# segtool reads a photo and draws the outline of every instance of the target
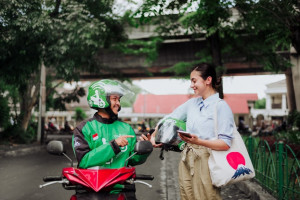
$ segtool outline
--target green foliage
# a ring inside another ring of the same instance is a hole
[[[188,1],[183,0],[157,1],[147,0],[135,14],[135,16],[140,16],[140,22],[141,24],[145,23],[146,19],[159,27],[155,31],[161,36],[165,38],[171,38],[182,37],[183,34],[192,39],[206,37],[206,42],[205,47],[200,50],[196,55],[197,59],[189,63],[185,62],[180,62],[166,70],[173,72],[179,76],[188,76],[190,71],[187,68],[201,62],[210,62],[215,64],[218,68],[218,74],[222,74],[226,71],[222,65],[223,61],[222,58],[222,54],[231,53],[231,48],[230,47],[233,41],[232,38],[235,38],[237,34],[234,28],[234,22],[230,18],[232,14],[230,9],[232,6],[233,1],[214,1],[208,0],[198,1],[194,0]]]
[[[171,67],[163,70],[162,72],[174,72],[176,75],[181,76],[185,76],[187,78],[189,77],[190,73],[191,70],[194,65],[192,64],[194,63],[186,62],[180,62]]]
[[[8,95],[6,91],[7,90],[7,86],[2,82],[4,81],[0,81],[0,128],[5,128],[9,125],[10,117],[9,112],[10,112]]]
[[[266,107],[266,99],[264,98],[262,99],[260,99],[255,102],[254,107],[256,109],[265,109]]]
[[[199,2],[197,9],[193,12],[188,12],[179,20],[183,25],[186,28],[190,29],[193,33],[199,34],[200,33],[204,33],[206,37],[209,37],[217,32],[222,39],[226,33],[224,32],[231,31],[232,23],[229,19],[231,15],[229,8],[232,6],[232,1],[218,1],[204,0]],[[193,6],[191,3],[190,8]]]
[[[113,1],[66,0],[49,1],[35,0],[30,1],[20,0],[9,1],[9,0],[0,1],[0,79],[7,85],[13,86],[18,92],[20,98],[14,98],[21,106],[20,122],[25,130],[26,123],[22,123],[29,118],[27,117],[23,119],[24,113],[31,113],[31,109],[37,104],[38,96],[37,92],[32,94],[32,91],[39,91],[40,70],[42,63],[46,66],[48,74],[65,81],[70,82],[73,80],[78,80],[80,70],[89,71],[99,70],[101,67],[96,61],[96,54],[103,48],[109,48],[115,43],[126,40],[124,32],[123,25],[118,17],[113,14],[112,9]],[[48,97],[54,96],[52,102],[47,102],[55,108],[64,109],[62,104],[71,100],[78,100],[81,90],[78,88],[74,95],[65,94],[61,97],[55,96],[53,91]]]
[[[3,80],[0,80],[0,128],[7,128],[10,124],[10,122],[11,120],[16,121],[17,115],[17,103],[19,99],[18,98],[18,92],[17,88],[13,85],[6,84]],[[15,114],[10,114],[10,111],[14,111],[16,112],[11,112]]]
[[[79,98],[84,96],[86,95],[85,92],[84,88],[80,87],[77,87],[70,91],[66,92],[59,93],[54,89],[56,88],[47,87],[46,106],[46,108],[47,112],[51,108],[54,110],[65,111],[66,109],[65,105],[71,103],[71,102],[75,102],[79,103],[80,101],[80,99]]]
[[[38,0],[28,1],[21,0],[17,1],[0,1],[0,14],[1,18],[0,23],[0,63],[1,69],[0,77],[8,83],[23,85],[30,78],[31,74],[37,71],[40,60],[40,53],[42,50],[40,44],[45,41],[44,33],[41,31],[43,24],[41,15],[42,11]]]
[[[146,57],[146,64],[148,64],[154,61],[155,61],[158,56],[158,49],[159,45],[162,41],[162,39],[158,37],[154,37],[156,38],[151,38],[151,39],[147,41],[139,40],[128,40],[124,42],[121,42],[115,45],[114,48],[125,54],[130,55],[137,55],[141,56],[145,55]]]
[[[1,144],[10,144],[14,143],[21,144],[28,144],[33,142],[36,141],[37,134],[37,123],[31,121],[29,125],[27,130],[25,131],[17,124],[10,125],[2,132],[0,132],[0,138]]]
[[[274,135],[277,141],[283,141],[288,144],[296,144],[300,145],[300,133],[299,129],[298,131],[287,130],[289,131],[283,131],[275,133]],[[296,151],[295,153],[297,153]]]
[[[207,47],[203,48],[198,54],[199,59],[198,62],[212,62],[217,65],[219,60],[215,53],[221,51],[221,63],[227,62],[226,58],[243,58],[238,62],[256,62],[264,67],[266,71],[283,72],[290,66],[289,58],[278,54],[278,51],[288,51],[292,44],[298,52],[300,44],[299,36],[300,28],[300,13],[299,4],[295,0],[279,1],[263,0],[259,1],[253,0],[218,1],[204,0],[200,1],[194,0],[172,0],[168,1],[164,0],[160,1],[146,0],[139,10],[133,16],[140,17],[140,24],[148,23],[150,22],[159,26],[156,30],[159,35],[165,37],[173,37],[185,34],[192,38],[206,37],[207,41]],[[170,69],[178,73],[179,66],[186,67],[181,62],[177,65]],[[225,69],[221,69],[220,74],[226,72]],[[236,10],[238,11],[237,15],[233,15]],[[220,43],[217,46],[212,45]]]
[[[248,29],[248,31],[255,35],[261,32],[265,32],[266,34],[264,38],[267,43],[271,42],[272,44],[273,50],[289,50],[290,45],[294,46],[298,53],[300,52],[300,41],[299,37],[300,23],[299,19],[300,15],[300,6],[298,1],[292,0],[279,1],[263,0],[258,1],[254,0],[236,0],[236,7],[240,12],[242,17],[244,29]]]
[[[109,47],[112,43],[120,41],[125,38],[121,24],[110,15],[110,11],[108,7],[112,4],[108,0],[106,6],[102,1],[101,5],[95,2],[101,2],[96,0],[93,5],[90,1],[63,1],[61,5],[61,10],[58,16],[51,19],[52,31],[52,35],[49,42],[45,47],[45,62],[46,66],[54,66],[58,76],[63,77],[65,81],[78,80],[79,76],[78,69],[83,69],[87,70],[93,68],[96,64],[92,57],[99,51],[99,48]],[[99,8],[99,10],[95,10],[95,6]]]
[[[79,107],[78,106],[75,110],[75,119],[78,123],[78,121],[82,121],[82,120],[86,119],[87,116],[83,109]]]
[[[300,112],[296,111],[293,111],[289,113],[288,117],[287,121],[288,119],[288,125],[292,127],[297,127],[299,131],[300,129]]]
[[[9,114],[10,109],[8,105],[8,102],[6,98],[2,96],[0,96],[0,128],[6,128],[9,124],[10,117]]]

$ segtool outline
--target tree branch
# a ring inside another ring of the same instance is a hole
[[[47,91],[46,96],[49,96],[58,86],[64,82],[63,80],[59,82],[54,86],[52,87]]]
[[[56,0],[55,7],[55,8],[51,14],[50,12],[50,16],[52,17],[56,17],[59,13],[59,9],[61,2],[61,0]]]

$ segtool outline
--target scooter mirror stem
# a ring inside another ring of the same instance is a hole
[[[132,157],[138,153],[136,152],[134,153],[125,160],[124,165],[125,166],[126,166],[126,162]]]
[[[71,158],[69,157],[64,153],[61,154],[63,155],[70,161],[71,165],[72,168],[73,166],[73,162]]]

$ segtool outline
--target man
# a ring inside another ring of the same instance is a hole
[[[80,123],[74,130],[73,140],[72,144],[75,155],[78,161],[78,168],[93,168],[97,167],[106,168],[120,168],[126,165],[132,165],[141,164],[146,161],[148,155],[135,155],[129,159],[126,164],[125,161],[133,152],[136,141],[136,137],[132,128],[127,124],[118,120],[118,113],[121,109],[120,102],[120,98],[125,94],[129,92],[128,88],[123,84],[117,81],[105,79],[94,83],[89,87],[87,99],[90,107],[97,110],[93,117]],[[121,192],[116,187],[111,193],[116,193]]]

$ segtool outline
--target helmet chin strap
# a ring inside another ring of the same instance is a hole
[[[106,107],[108,108],[105,108],[105,111],[109,114],[110,118],[114,121],[118,119],[118,115],[114,113],[110,107]],[[120,108],[119,109],[120,111]]]

